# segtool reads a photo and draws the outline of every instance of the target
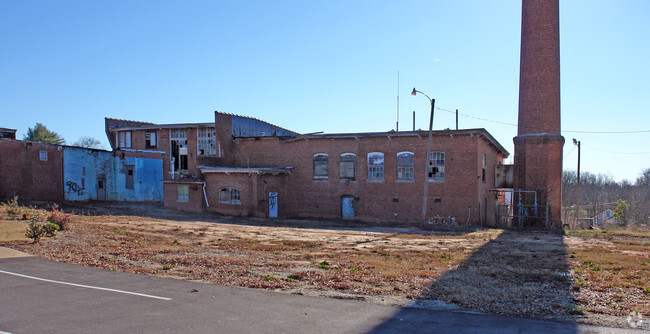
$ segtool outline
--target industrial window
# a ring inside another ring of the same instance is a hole
[[[398,152],[397,155],[397,180],[402,181],[414,181],[414,154],[411,152]]]
[[[367,162],[368,160],[368,181],[384,181],[384,154],[380,152],[372,152],[368,154]]]
[[[328,155],[323,153],[313,155],[313,178],[315,179],[324,180],[328,179]]]
[[[172,166],[174,171],[187,171],[188,167],[187,150],[187,133],[186,129],[170,129],[171,155],[170,157]]]
[[[485,183],[486,181],[486,156],[487,155],[483,154],[482,161],[482,182]]]
[[[121,131],[119,132],[118,133],[118,148],[131,148],[131,131]]]
[[[145,132],[145,144],[146,148],[156,148],[157,146],[157,141],[156,132],[152,131],[153,132]]]
[[[177,201],[180,202],[189,202],[189,186],[187,185],[177,185]]]
[[[208,128],[198,128],[197,141],[198,156],[207,156],[216,157],[217,153],[216,150],[215,129],[213,126]]]
[[[445,182],[445,152],[429,152],[429,156],[427,170],[428,180],[435,182]]]
[[[228,188],[221,188],[219,191],[219,198],[218,203],[225,204],[241,204],[240,197],[240,192],[238,189],[234,188],[226,187]]]
[[[134,189],[134,174],[135,166],[131,165],[126,165],[128,166],[125,166],[126,175],[125,179],[126,183],[125,185],[126,189]]]
[[[355,180],[355,171],[356,155],[352,153],[344,153],[340,155],[340,180]]]

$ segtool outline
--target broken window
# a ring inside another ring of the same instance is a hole
[[[429,156],[427,170],[428,180],[435,182],[445,182],[445,152],[429,152]]]
[[[118,133],[118,148],[131,148],[131,131],[121,131],[119,132]]]
[[[187,133],[186,129],[171,129],[170,132],[171,154],[170,156],[174,171],[187,171],[188,167],[187,150]]]
[[[219,189],[219,198],[218,203],[225,204],[241,204],[240,197],[240,191],[235,188],[228,187],[224,188]]]
[[[340,180],[355,180],[355,171],[356,155],[352,153],[344,153],[340,155]]]
[[[314,179],[328,179],[328,154],[320,153],[313,156],[313,169]]]
[[[156,132],[154,131],[150,131],[152,132],[147,131],[146,133],[145,131],[145,144],[146,148],[155,148],[157,147],[157,143]]]
[[[411,152],[398,152],[397,155],[397,180],[404,181],[414,181],[414,154]]]
[[[384,154],[380,152],[372,152],[368,154],[368,181],[384,181]]]
[[[197,138],[197,142],[198,156],[207,156],[216,157],[216,150],[215,129],[213,126],[208,128],[198,128]]]
[[[177,201],[180,202],[189,202],[189,186],[187,185],[177,185]]]
[[[486,156],[487,155],[483,154],[482,161],[482,182],[485,183],[486,181]]]
[[[129,165],[125,166],[125,173],[126,171],[125,179],[126,183],[125,185],[126,189],[134,189],[134,176],[135,166],[133,165]]]

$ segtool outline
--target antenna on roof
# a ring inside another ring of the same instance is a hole
[[[400,131],[399,130],[399,87],[399,71],[398,69],[397,76],[397,109],[396,128],[396,132]]]

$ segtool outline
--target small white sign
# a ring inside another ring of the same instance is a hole
[[[40,151],[39,154],[40,160],[43,161],[48,161],[48,152],[46,151]]]

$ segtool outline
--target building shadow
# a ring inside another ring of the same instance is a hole
[[[499,236],[477,249],[456,268],[447,272],[429,284],[411,306],[403,308],[370,332],[375,333],[416,332],[420,333],[441,332],[462,333],[496,332],[500,333],[547,332],[576,333],[578,328],[569,315],[577,311],[573,299],[567,252],[562,235],[545,231],[504,230]],[[422,305],[435,304],[450,308],[442,310],[423,309]],[[529,318],[544,319],[553,321],[533,320]]]

